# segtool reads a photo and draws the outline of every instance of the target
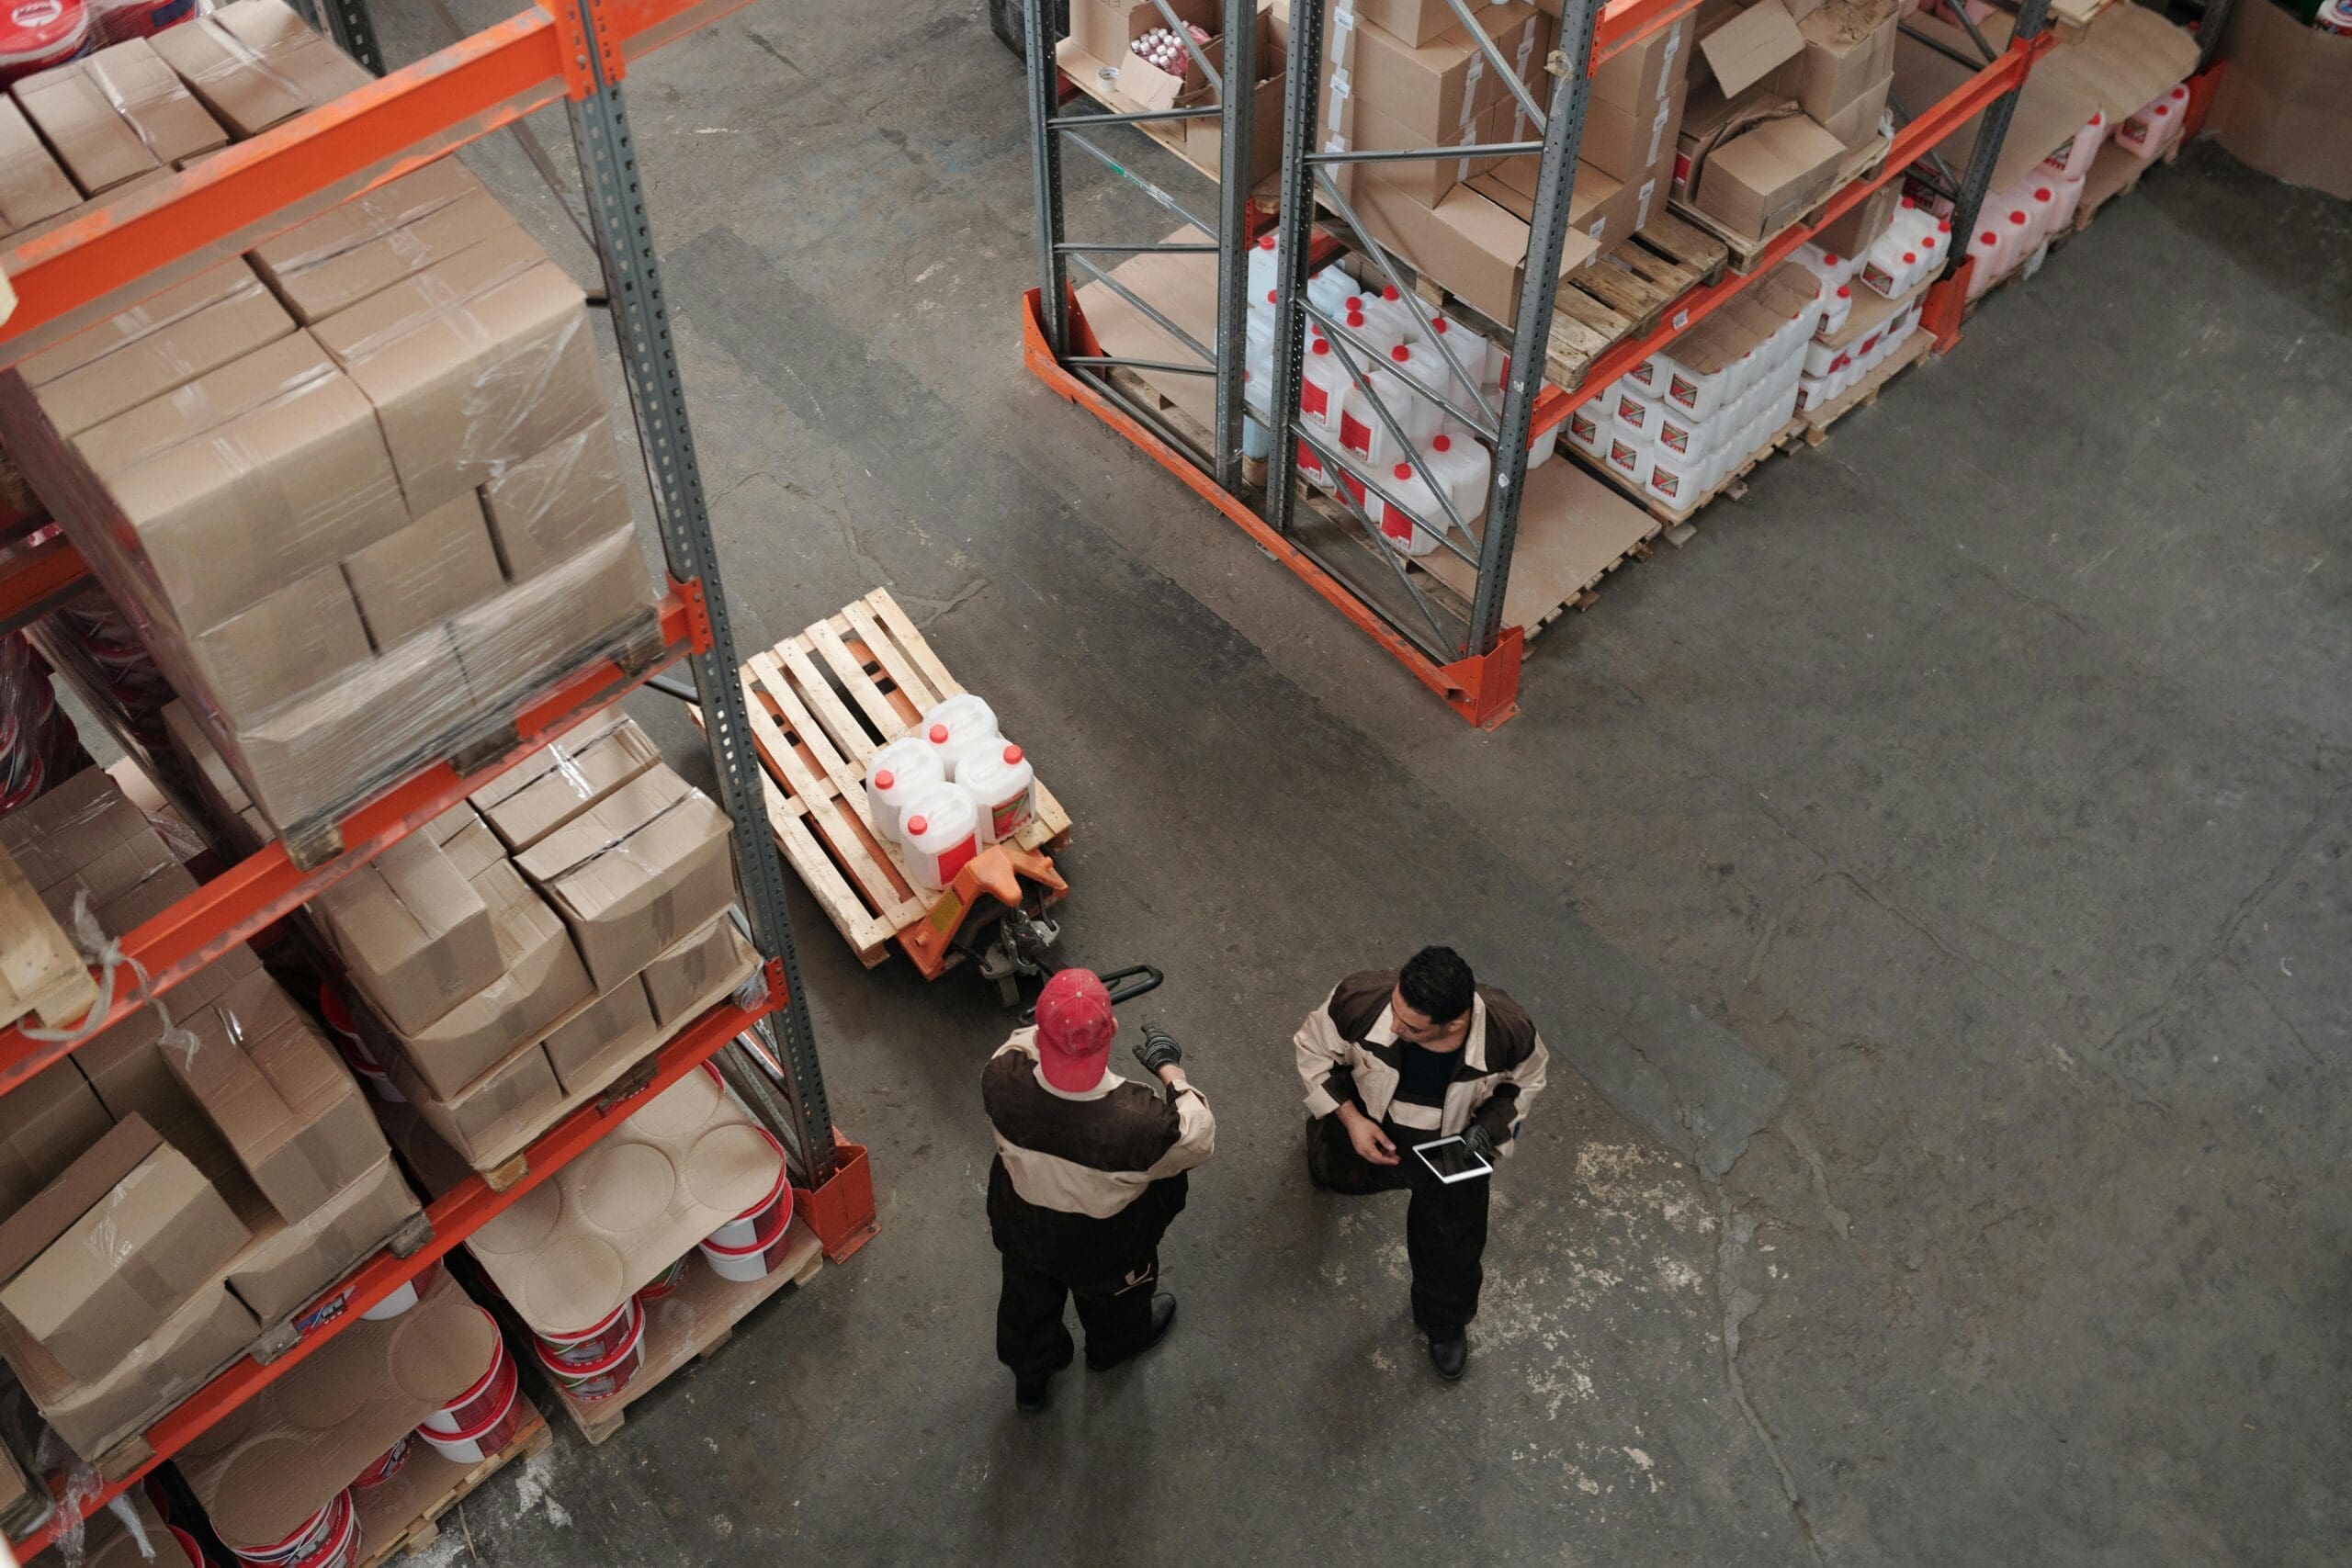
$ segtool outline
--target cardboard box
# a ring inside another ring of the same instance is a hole
[[[469,685],[485,704],[497,704],[537,689],[578,665],[593,649],[606,645],[655,601],[653,590],[633,525],[593,542],[571,559],[452,619],[450,632]]]
[[[306,1016],[266,973],[256,973],[235,985],[209,1009],[180,1016],[195,1043],[165,1051],[166,1062],[227,1139],[251,1180],[280,1218],[297,1223],[325,1205],[384,1158],[388,1150],[356,1082]]]
[[[628,716],[610,709],[580,721],[573,728],[523,758],[497,777],[470,792],[467,803],[479,818],[542,779],[551,771],[570,766],[578,755],[625,727],[635,727]],[[6,834],[6,818],[0,818],[0,835]]]
[[[294,320],[257,279],[204,308],[128,340],[101,358],[54,378],[34,395],[59,434],[74,434],[182,386],[294,331]]]
[[[564,1097],[544,1048],[536,1041],[517,1050],[454,1095],[436,1096],[406,1056],[395,1053],[383,1063],[396,1088],[407,1098],[420,1119],[461,1157],[486,1168],[508,1157],[549,1124],[562,1107]]]
[[[93,1378],[74,1378],[17,1325],[0,1313],[0,1350],[44,1419],[77,1455],[95,1463],[123,1439],[140,1430],[252,1347],[260,1328],[256,1319],[216,1275],[106,1373]]]
[[[1487,110],[1517,101],[1469,33],[1457,22],[1419,46],[1373,26],[1332,29],[1327,47],[1324,84],[1327,104],[1331,101],[1333,83],[1344,79],[1341,103],[1371,106],[1391,121],[1420,135],[1417,145],[1460,141],[1462,130]],[[1507,60],[1516,63],[1523,45],[1531,65],[1520,79],[1541,78],[1541,48],[1549,32],[1542,14],[1519,6],[1494,6],[1476,10],[1485,31]]]
[[[514,223],[455,155],[444,157],[353,198],[259,245],[249,255],[254,268],[305,324],[324,319]]]
[[[71,371],[93,363],[116,349],[189,316],[209,305],[261,286],[243,258],[232,258],[146,299],[133,309],[116,314],[17,362],[7,373],[9,379],[20,378],[30,387],[44,386]]]
[[[497,1328],[446,1271],[416,1304],[394,1318],[352,1323],[183,1449],[177,1465],[215,1530],[230,1547],[259,1547],[283,1540],[349,1483],[350,1478],[442,1404],[465,1391],[491,1362]]]
[[[94,1089],[72,1061],[52,1064],[0,1099],[0,1218],[12,1213],[50,1184],[111,1128],[111,1121]]]
[[[253,1239],[227,1267],[226,1281],[238,1299],[262,1323],[274,1324],[311,1303],[418,1213],[420,1201],[388,1153],[298,1222],[288,1222],[254,1196],[240,1206],[240,1215],[253,1230]]]
[[[156,1009],[148,1006],[101,1032],[78,1049],[74,1059],[114,1122],[141,1118],[217,1186],[231,1188],[244,1180],[234,1151],[165,1060],[165,1026]],[[164,1006],[175,1021],[201,1010],[240,980],[260,971],[251,950],[242,945],[228,950],[171,993]]]
[[[1614,245],[1636,230],[1655,208],[1660,194],[1655,182],[1645,179],[1637,184],[1621,181],[1580,161],[1576,169],[1569,199],[1570,231],[1582,236],[1598,253]],[[1513,160],[1513,168],[1471,182],[1473,187],[1524,222],[1531,221],[1534,205],[1532,160]]]
[[[758,955],[738,928],[732,910],[710,925],[684,939],[648,964],[641,976],[655,1022],[668,1028],[687,1021],[703,998],[718,987],[732,989],[759,967]]]
[[[227,145],[227,134],[186,89],[144,39],[135,39],[18,81],[11,91],[28,120],[38,129],[83,194],[93,197]]]
[[[38,895],[68,879],[126,841],[153,838],[153,830],[103,769],[89,766],[0,819],[0,849],[6,849],[32,890]]]
[[[1426,207],[1374,181],[1363,186],[1358,212],[1381,238],[1421,273],[1436,280],[1476,309],[1500,321],[1515,319],[1528,235],[1528,224],[1469,186],[1458,186],[1434,208]],[[1591,261],[1598,246],[1580,231],[1571,230],[1562,253],[1561,276]]]
[[[2114,127],[2184,80],[2197,67],[2198,47],[2187,31],[2142,6],[2122,0],[2099,13],[2078,38],[2061,42],[2035,63],[2035,76],[2049,69],[2052,77],[2089,94]]]
[[[467,491],[344,561],[342,570],[370,642],[377,649],[386,649],[499,594],[506,587],[477,491]]]
[[[484,708],[466,681],[447,628],[435,627],[379,654],[339,682],[216,735],[229,761],[268,824],[278,830],[356,802],[428,755],[443,753],[469,723],[478,723]]]
[[[198,803],[216,833],[226,833],[233,842],[241,836],[241,815],[252,807],[249,798],[209,737],[204,734],[185,701],[175,700],[165,707],[162,716],[165,732],[194,786]]]
[[[1794,96],[1806,115],[1825,124],[1850,110],[1857,101],[1874,94],[1883,106],[1885,82],[1892,76],[1896,37],[1896,0],[1829,0],[1798,25],[1804,42]]]
[[[412,516],[495,479],[503,468],[581,429],[605,412],[583,294],[517,227],[491,235],[314,326],[314,333],[373,405]]]
[[[2257,172],[2345,198],[2352,198],[2352,130],[2347,130],[2343,107],[2352,100],[2352,39],[2300,24],[2281,7],[2266,2],[2232,7],[2222,54],[2227,62],[2208,125],[2226,151]]]
[[[574,819],[662,761],[658,749],[632,721],[624,716],[575,747],[560,740],[542,750],[541,755],[553,754],[555,761],[534,779],[479,809],[484,821],[511,852],[521,852]]]
[[[1836,115],[1812,118],[1850,152],[1857,152],[1878,137],[1883,120],[1893,75],[1889,75],[1864,91]]]
[[[134,1117],[110,1130],[0,1227],[0,1307],[73,1378],[100,1378],[189,1300],[247,1239],[248,1233],[210,1184],[141,1119]]]
[[[1417,159],[1411,161],[1340,166],[1332,171],[1351,203],[1364,182],[1377,182],[1408,196],[1426,206],[1435,206],[1453,187],[1493,170],[1502,160],[1489,156],[1475,158]],[[1432,145],[1429,135],[1389,121],[1369,105],[1357,105],[1349,112],[1339,138],[1351,150],[1417,150]],[[1510,107],[1499,106],[1484,111],[1476,120],[1441,139],[1449,145],[1498,144],[1510,141],[1515,115]]]
[[[0,229],[11,235],[71,210],[81,202],[81,194],[55,162],[13,100],[0,100]]]
[[[2100,98],[2064,63],[2076,45],[2060,44],[2040,58],[2017,96],[2008,129],[2001,143],[1988,188],[2000,191],[2026,176],[2039,162],[2073,138],[2101,107]],[[1916,32],[1971,57],[1973,47],[1964,32],[1928,17],[1916,14],[1905,19],[1895,45],[1894,95],[1907,105],[1933,104],[1958,88],[1972,73],[1954,60],[1909,35]],[[1983,125],[1982,113],[1964,122],[1939,145],[1942,157],[1954,169],[1964,167]],[[2137,9],[2126,4],[2110,10]]]
[[[1251,114],[1251,148],[1244,181],[1253,186],[1280,172],[1283,115],[1287,77],[1279,42],[1268,50],[1271,58],[1260,61],[1261,79],[1253,92]],[[1187,153],[1205,168],[1222,169],[1222,122],[1216,118],[1205,118],[1183,122]],[[1278,17],[1273,26],[1273,36],[1278,39],[1284,30]]]
[[[187,420],[204,439],[182,439],[121,471],[94,465],[169,613],[185,628],[198,630],[218,625],[288,581],[332,565],[404,526],[409,520],[373,409],[351,379],[317,356],[317,346],[297,333],[282,354],[255,355],[193,381],[191,396],[164,398],[120,417],[129,423],[165,423],[165,407],[237,410],[206,429],[201,411]],[[283,389],[265,400],[252,400],[264,382]]]
[[[469,805],[460,804],[469,819],[439,844],[454,868],[470,884],[493,866],[506,863],[506,850]]]
[[[1609,58],[1593,74],[1589,91],[1588,115],[1596,105],[1639,108],[1667,97],[1687,81],[1697,22],[1696,14],[1689,14],[1643,37]]]
[[[246,140],[277,124],[370,83],[368,73],[312,31],[277,0],[237,0],[234,5],[154,35],[153,46],[216,118],[240,140]]]
[[[1335,6],[1330,15],[1333,27],[1340,26],[1340,17],[1351,15],[1353,25],[1376,27],[1408,45],[1417,47],[1427,44],[1459,23],[1458,17],[1447,0],[1349,0],[1348,4]]]
[[[765,1200],[779,1173],[779,1152],[709,1071],[688,1073],[523,1201],[481,1226],[466,1244],[517,1314],[537,1332],[574,1333],[608,1314],[703,1236]],[[592,1256],[603,1266],[594,1269],[562,1266],[566,1258]]]
[[[1838,219],[1815,231],[1813,243],[1828,254],[1847,257],[1862,255],[1888,226],[1901,198],[1901,181],[1891,181],[1875,188],[1869,196]]]
[[[101,1510],[87,1521],[80,1568],[205,1568],[204,1564],[192,1561],[187,1552],[171,1534],[141,1488],[132,1487],[121,1495],[119,1503],[137,1516],[138,1532],[123,1523],[111,1509]]]
[[[520,582],[573,558],[591,543],[631,525],[630,501],[609,423],[602,414],[579,430],[503,470],[479,492],[499,560],[508,580]]]
[[[1795,116],[1769,120],[1722,144],[1708,159],[1700,180],[1695,206],[1731,232],[1751,239],[1765,238],[1795,218],[1827,190],[1848,151],[1838,139],[1805,118]]]
[[[609,1077],[609,1069],[638,1059],[652,1048],[658,1032],[643,986],[633,975],[566,1019],[547,1033],[541,1044],[566,1096],[589,1092]]]
[[[207,631],[186,637],[186,658],[202,682],[203,695],[215,710],[232,719],[259,714],[320,686],[337,682],[373,656],[368,636],[342,570],[332,564],[294,581]]]
[[[452,1097],[512,1055],[520,1044],[535,1039],[593,996],[590,981],[562,922],[508,862],[502,858],[481,871],[471,885],[489,910],[502,973],[492,983],[423,1031],[393,1037],[379,1055],[401,1055],[433,1095]]]
[[[1733,99],[1752,86],[1768,82],[1781,67],[1797,59],[1804,50],[1804,38],[1781,0],[1761,0],[1700,35],[1697,46],[1723,96]]]
[[[1668,96],[1643,104],[1589,105],[1583,136],[1578,144],[1579,160],[1622,181],[1637,181],[1670,155],[1674,148],[1688,92],[1688,83],[1677,83]]]
[[[1070,37],[1080,49],[1101,63],[1123,70],[1129,56],[1129,44],[1148,32],[1166,26],[1165,19],[1151,0],[1071,0],[1069,11]],[[1222,28],[1222,10],[1218,0],[1170,0],[1170,7],[1180,19],[1215,34]]]
[[[715,805],[665,767],[655,766],[516,858],[519,870],[544,894],[570,929],[594,985],[607,992],[653,961],[680,939],[712,919],[735,900],[728,819]]]
[[[498,953],[487,907],[472,886],[458,875],[438,845],[413,834],[316,897],[311,904],[357,987],[393,1027],[405,1032],[421,1032],[500,977]]]

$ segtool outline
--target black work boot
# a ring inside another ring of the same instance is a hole
[[[1016,1378],[1016,1409],[1022,1413],[1032,1415],[1043,1412],[1049,1403],[1051,1372],[1033,1378]]]
[[[1155,1346],[1164,1338],[1171,1326],[1177,1305],[1176,1298],[1171,1293],[1160,1292],[1154,1295],[1151,1302],[1150,1329],[1147,1339],[1135,1350],[1109,1361],[1099,1361],[1090,1353],[1086,1363],[1091,1371],[1105,1371],[1134,1359]]]
[[[1467,1353],[1466,1336],[1459,1329],[1447,1336],[1431,1333],[1429,1337],[1428,1349],[1431,1363],[1441,1377],[1449,1382],[1457,1382],[1465,1374]]]

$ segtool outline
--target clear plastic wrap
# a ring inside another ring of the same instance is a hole
[[[233,5],[155,35],[152,45],[213,117],[237,139],[247,138],[371,82],[368,73],[311,30],[281,0],[237,0]]]
[[[84,552],[270,832],[306,829],[338,814],[415,767],[494,732],[519,701],[596,653],[645,643],[655,593],[630,519],[582,293],[457,164],[444,160],[290,232],[253,258],[178,286],[0,378],[0,436]],[[277,290],[339,307],[304,326]]]
[[[228,144],[228,134],[187,89],[162,57],[142,39],[116,44],[62,66],[27,77],[14,85],[13,95],[85,196],[95,197],[152,172],[169,170]]]

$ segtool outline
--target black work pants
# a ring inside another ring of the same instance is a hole
[[[996,1328],[997,1354],[1020,1381],[1035,1381],[1068,1366],[1073,1359],[1073,1341],[1063,1322],[1065,1296],[1074,1296],[1091,1364],[1107,1366],[1142,1350],[1150,1336],[1152,1297],[1158,1278],[1155,1252],[1129,1268],[1101,1278],[1075,1281],[1057,1278],[1007,1253],[1001,1255],[1002,1279]]]
[[[1308,1171],[1317,1185],[1348,1196],[1403,1190],[1408,1193],[1406,1224],[1407,1248],[1412,1274],[1411,1303],[1415,1321],[1433,1337],[1457,1337],[1475,1316],[1483,1279],[1482,1255],[1487,1237],[1490,1177],[1449,1184],[1442,1182],[1411,1153],[1408,1139],[1434,1135],[1385,1127],[1401,1157],[1396,1166],[1374,1165],[1357,1154],[1338,1114],[1310,1119],[1306,1133]]]

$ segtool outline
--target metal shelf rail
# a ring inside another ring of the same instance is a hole
[[[1296,527],[1298,457],[1306,451],[1377,495],[1384,486],[1316,431],[1287,416],[1273,441],[1262,492],[1234,485],[1227,423],[1220,420],[1216,452],[1206,455],[1091,370],[1109,363],[1067,289],[1055,248],[1060,223],[1059,168],[1053,159],[1051,28],[1039,0],[1029,0],[1029,93],[1036,140],[1042,281],[1026,298],[1024,360],[1058,394],[1087,408],[1170,469],[1369,635],[1464,719],[1489,728],[1515,714],[1523,630],[1505,623],[1504,606],[1532,441],[1549,438],[1576,405],[1726,301],[1826,225],[1931,153],[1951,133],[1988,108],[1966,175],[1955,182],[1956,231],[1966,232],[1988,182],[2017,91],[2049,39],[2042,27],[2047,0],[2024,0],[2012,40],[1953,93],[1902,126],[1881,168],[1839,191],[1812,222],[1781,234],[1749,272],[1692,289],[1663,312],[1657,329],[1601,356],[1575,389],[1542,381],[1555,290],[1525,287],[1511,333],[1511,376],[1496,408],[1443,347],[1450,389],[1441,403],[1496,450],[1484,527],[1468,527],[1433,483],[1445,517],[1439,546],[1476,572],[1466,617],[1423,594],[1376,529],[1363,530],[1402,593],[1387,604],[1368,597]],[[1291,7],[1281,193],[1272,407],[1297,409],[1306,326],[1312,321],[1361,389],[1376,355],[1306,299],[1319,200],[1350,231],[1372,287],[1393,283],[1418,315],[1430,313],[1380,242],[1357,220],[1333,172],[1348,164],[1462,158],[1464,147],[1350,152],[1317,139],[1326,0],[1295,0]],[[1549,105],[1536,104],[1477,25],[1465,0],[1448,1],[1518,97],[1523,117],[1540,127],[1541,140],[1467,149],[1476,153],[1542,155],[1523,277],[1548,280],[1558,274],[1590,72],[1622,49],[1694,9],[1692,0],[1569,0],[1562,12]],[[1228,228],[1218,244],[1220,355],[1241,340],[1245,319],[1229,281],[1241,248]],[[1964,273],[1942,280],[1929,313],[1946,347],[1956,338]],[[1227,104],[1225,196],[1233,197],[1234,105]],[[1558,70],[1558,60],[1585,62],[1583,70]]]
[[[344,818],[339,852],[305,869],[273,844],[129,933],[120,945],[147,969],[146,998],[160,995],[521,760],[537,745],[684,658],[694,673],[722,804],[734,822],[738,880],[765,983],[757,1001],[718,1003],[661,1050],[643,1092],[657,1090],[707,1059],[796,1156],[808,1187],[804,1206],[830,1257],[845,1258],[873,1232],[875,1206],[864,1152],[834,1129],[800,984],[778,858],[767,832],[729,617],[621,87],[628,60],[735,9],[742,0],[549,0],[551,9],[527,11],[0,256],[20,302],[0,332],[2,367],[306,219],[561,98],[566,101],[672,582],[660,612],[661,654],[630,666],[599,659],[524,705],[514,716],[514,744],[464,776],[447,761],[421,769]],[[407,1258],[380,1253],[321,1299],[346,1303],[267,1365],[241,1359],[150,1427],[141,1452],[96,1490],[51,1482],[60,1505],[48,1522],[16,1545],[27,1556],[146,1473],[628,1117],[635,1092],[581,1109],[530,1145],[524,1178],[499,1192],[474,1177],[428,1208],[433,1239]],[[0,562],[0,621],[26,615],[87,577],[68,547],[22,548]],[[14,1026],[0,1032],[0,1093],[71,1052],[74,1042],[35,1041]],[[778,1038],[784,1090],[732,1041],[750,1029]],[[138,998],[121,998],[107,1018],[128,1015]],[[357,0],[334,0],[365,27]]]

